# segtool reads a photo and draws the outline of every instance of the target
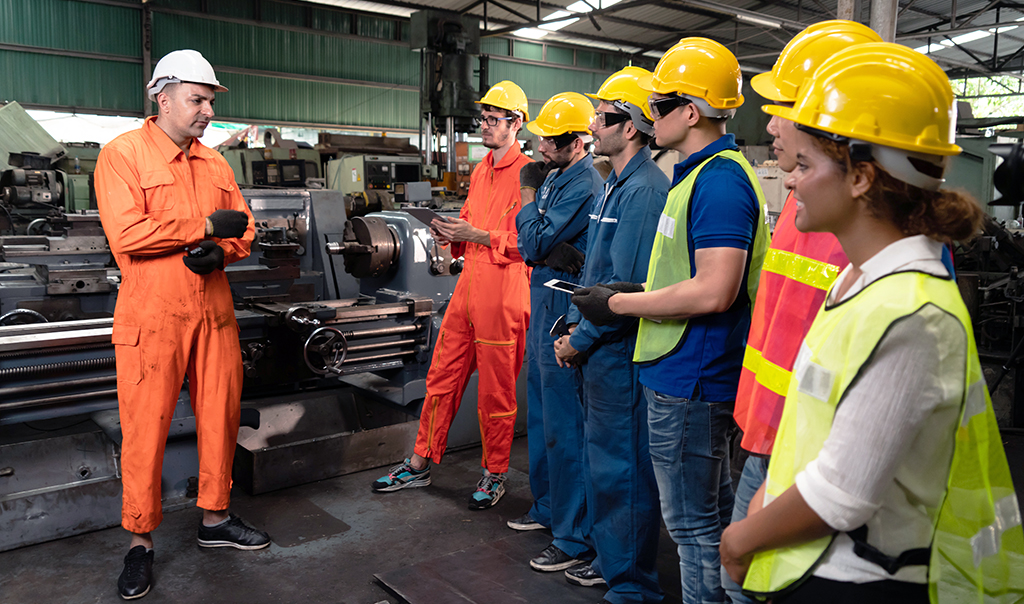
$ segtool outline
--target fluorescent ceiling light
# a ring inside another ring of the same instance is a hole
[[[585,13],[594,10],[591,5],[594,7],[601,9],[607,8],[621,1],[622,0],[589,0],[590,4],[581,0],[568,6],[566,10],[572,13]]]
[[[744,14],[737,14],[735,18],[739,21],[756,25],[777,29],[781,29],[781,23],[767,18],[763,18]]]
[[[547,35],[548,32],[534,28],[525,28],[514,31],[514,35],[525,38],[534,39],[540,39]]]
[[[538,26],[541,29],[552,31],[556,31],[579,21],[579,17],[574,18],[568,18],[554,23],[546,24],[542,24]],[[544,18],[545,21],[560,19],[564,17],[569,17],[571,13],[563,11],[557,11]]]
[[[963,44],[989,37],[996,33],[1002,33],[1017,29],[1021,26],[1010,25],[1009,26],[997,27],[987,30],[979,30],[971,32],[946,40],[942,40],[937,43],[921,46],[914,49],[915,51],[927,54],[950,48],[957,44]],[[1016,22],[1024,21],[1024,17],[1016,19]]]

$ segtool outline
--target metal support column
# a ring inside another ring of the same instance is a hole
[[[141,21],[142,78],[143,84],[148,84],[152,75],[152,59],[151,55],[152,47],[152,17],[151,8],[148,3],[143,3],[141,11]],[[143,115],[147,117],[152,115],[151,103],[147,92],[143,92]]]
[[[896,23],[897,15],[899,10],[898,5],[898,0],[872,0],[871,4],[870,19],[870,27],[880,35],[885,42],[895,42]]]
[[[855,10],[856,0],[838,0],[837,13],[837,19],[855,20]]]

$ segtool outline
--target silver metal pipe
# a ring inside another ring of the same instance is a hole
[[[113,389],[74,394],[22,401],[6,403],[0,403],[0,413],[38,406],[77,402],[94,398],[107,397],[117,397],[117,388]]]
[[[373,337],[411,333],[421,331],[424,327],[416,325],[404,325],[384,328],[347,331],[342,332],[346,339],[361,339]]]
[[[62,380],[53,382],[0,389],[0,400],[4,400],[11,397],[42,393],[54,390],[65,390],[74,388],[95,386],[100,385],[105,385],[116,382],[116,376],[102,376],[104,377],[85,378],[74,380]]]
[[[364,362],[413,355],[417,352],[413,350],[411,350],[359,357],[350,357],[345,359],[343,363],[345,365]],[[0,406],[0,411],[2,411],[4,407]]]
[[[399,346],[413,345],[421,342],[415,339],[406,339],[402,340],[354,345],[349,345],[347,349],[349,353],[389,348]]]
[[[447,150],[446,157],[447,171],[452,173],[456,172],[457,167],[456,160],[455,121],[455,117],[446,117],[446,130]]]

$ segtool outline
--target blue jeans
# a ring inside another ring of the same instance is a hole
[[[770,458],[751,455],[746,461],[739,481],[736,488],[734,506],[731,521],[737,522],[746,518],[751,500],[765,480]],[[741,587],[733,581],[723,567],[722,572],[722,580],[724,588],[733,604],[759,604],[759,602],[742,594]]]
[[[732,424],[733,402],[707,402],[664,395],[645,387],[644,392],[648,402],[650,453],[660,494],[662,514],[670,535],[678,547],[683,604],[710,604],[725,603],[726,596],[722,585],[719,546],[722,531],[732,518],[733,494],[730,477],[727,434]]]

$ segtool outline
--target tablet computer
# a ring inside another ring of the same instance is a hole
[[[544,284],[546,287],[571,294],[577,290],[583,288],[583,286],[569,282],[557,279],[552,279]]]
[[[430,226],[433,219],[438,219],[444,222],[449,222],[449,218],[441,215],[428,208],[414,207],[408,207],[401,210],[410,214],[425,225]]]

